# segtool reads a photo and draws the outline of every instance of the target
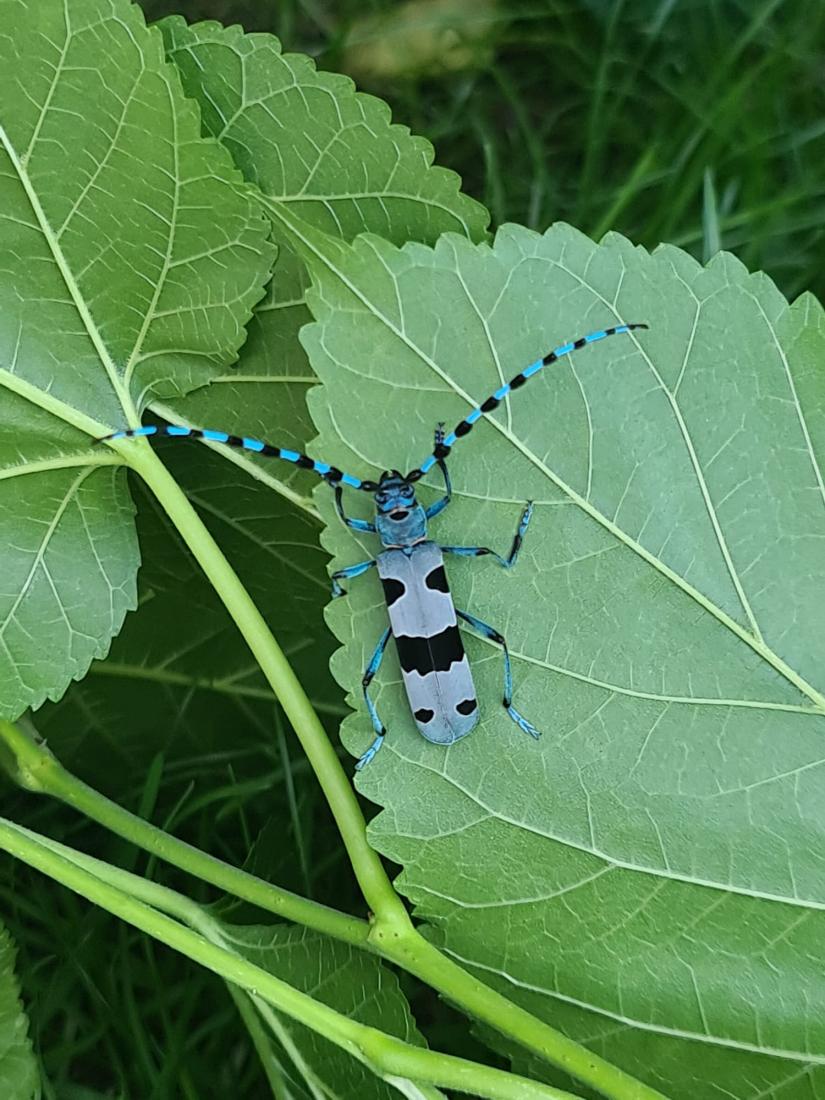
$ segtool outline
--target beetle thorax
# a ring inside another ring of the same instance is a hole
[[[376,510],[375,525],[383,546],[387,548],[402,548],[414,546],[427,538],[427,520],[424,510],[417,501],[412,483],[406,479],[397,471],[385,471],[381,478],[378,489],[375,494]]]

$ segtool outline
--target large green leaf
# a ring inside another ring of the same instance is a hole
[[[14,973],[14,950],[7,932],[0,926],[0,1094],[7,1100],[29,1100],[36,1095],[38,1087],[38,1072],[28,1035],[28,1023],[19,1000],[19,992]]]
[[[261,294],[272,259],[265,219],[244,191],[224,149],[200,138],[197,109],[182,96],[175,71],[164,62],[159,33],[146,30],[138,9],[122,0],[4,1],[0,5],[0,379],[0,538],[4,553],[0,602],[0,705],[7,716],[60,695],[72,678],[82,676],[94,656],[103,656],[133,602],[137,551],[124,477],[106,451],[90,452],[89,439],[133,417],[150,395],[174,396],[206,382],[236,357],[252,306]]]
[[[823,362],[825,338],[822,310],[809,298],[789,307],[770,282],[723,254],[704,269],[673,247],[649,255],[615,236],[599,246],[561,225],[542,237],[514,226],[500,231],[493,250],[448,236],[433,249],[359,239],[351,249],[303,232],[319,289],[309,300],[318,320],[304,340],[323,385],[309,402],[320,431],[313,453],[363,476],[417,464],[428,454],[432,424],[452,422],[550,346],[620,320],[649,322],[650,330],[588,347],[538,377],[456,447],[450,459],[456,500],[432,530],[438,541],[507,550],[525,499],[537,501],[518,567],[506,575],[490,560],[449,562],[455,602],[505,632],[514,657],[515,703],[545,735],[533,743],[501,712],[501,651],[468,638],[483,714],[478,730],[448,750],[417,736],[390,656],[374,696],[389,733],[385,746],[358,780],[361,791],[384,808],[370,832],[377,848],[405,867],[398,882],[447,950],[515,997],[677,1098],[722,1095],[739,1097],[809,1095],[780,1089],[792,1077],[816,1092],[825,1055],[825,880],[823,803],[825,527]],[[328,611],[329,622],[345,646],[332,665],[359,710],[345,725],[345,743],[357,754],[373,736],[360,702],[360,674],[386,620],[377,579],[368,575]],[[374,554],[375,545],[331,525],[324,538],[340,566]]]
[[[189,26],[178,16],[161,21],[168,57],[179,69],[185,90],[201,107],[204,132],[218,139],[230,152],[244,177],[258,187],[282,246],[277,271],[266,299],[258,305],[239,369],[223,379],[219,391],[214,386],[157,410],[165,414],[302,447],[313,430],[305,409],[305,391],[315,380],[298,342],[298,331],[310,318],[304,300],[308,280],[304,266],[293,251],[291,235],[276,213],[291,209],[317,227],[348,240],[367,230],[400,244],[410,239],[432,244],[444,231],[457,231],[477,240],[484,237],[488,216],[483,207],[459,191],[460,180],[454,173],[432,165],[433,151],[430,143],[391,121],[386,103],[356,91],[349,77],[318,71],[307,56],[282,53],[279,40],[267,34],[244,34],[240,27],[224,28],[213,21]],[[294,485],[294,472],[277,464],[257,462],[258,475],[277,488]],[[233,454],[230,461],[250,469],[255,461],[249,455]]]
[[[488,220],[483,206],[459,192],[459,176],[442,168],[432,168],[433,148],[424,138],[410,136],[408,128],[391,124],[389,106],[375,97],[356,93],[352,81],[343,75],[317,71],[310,57],[282,53],[279,40],[267,34],[244,34],[241,28],[206,22],[189,26],[178,16],[161,21],[168,56],[180,70],[186,92],[200,103],[205,130],[226,145],[245,177],[257,185],[271,208],[290,207],[319,229],[348,240],[368,225],[387,238],[433,240],[446,229],[477,237]]]
[[[285,980],[291,985],[351,1018],[416,1045],[424,1045],[396,979],[377,958],[307,929],[282,926],[225,926],[229,944],[258,966]],[[400,1094],[374,1076],[366,1067],[320,1035],[285,1017],[270,1012],[267,1018],[278,1022],[272,1037],[280,1051],[282,1066],[292,1065],[290,1076],[310,1083],[332,1100],[379,1100],[395,1098]],[[426,1089],[426,1097],[441,1095],[436,1089]]]

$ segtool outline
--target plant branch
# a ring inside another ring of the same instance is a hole
[[[172,865],[262,909],[350,944],[368,948],[369,925],[363,921],[272,885],[240,869],[234,867],[172,836],[163,830],[126,810],[90,787],[66,770],[43,743],[35,740],[14,724],[0,719],[0,747],[5,746],[13,756],[13,763],[6,767],[19,785],[30,791],[47,794],[59,799],[124,839]]]
[[[79,864],[87,859],[77,854],[67,859],[52,843],[0,817],[0,847],[45,874],[232,983],[254,995],[338,1045],[386,1081],[401,1078],[465,1092],[492,1100],[574,1100],[569,1093],[499,1070],[448,1055],[416,1047],[349,1018],[296,989],[246,960],[116,887]],[[107,877],[118,870],[105,865]],[[152,889],[155,884],[145,884],[141,889]]]
[[[68,772],[42,743],[38,743],[13,724],[0,719],[0,749],[5,747],[13,756],[13,762],[5,765],[15,781],[26,789],[56,797],[123,838],[163,860],[265,910],[348,943],[373,952],[413,974],[471,1014],[603,1094],[621,1100],[662,1100],[661,1095],[555,1030],[472,975],[422,937],[412,926],[406,934],[393,922],[386,924],[377,916],[372,925],[273,886],[191,846],[118,806]],[[151,903],[165,909],[157,895]],[[146,884],[154,890],[166,889],[155,884]],[[129,892],[138,893],[136,885]]]
[[[372,925],[273,886],[223,862],[175,838],[105,798],[66,770],[43,744],[37,742],[12,723],[0,720],[0,747],[11,751],[14,760],[5,767],[22,787],[60,799],[113,832],[165,861],[265,910],[348,943],[369,950],[409,971],[472,1015],[603,1094],[621,1100],[662,1100],[661,1094],[639,1082],[585,1048],[571,1040],[472,975],[428,942],[412,925],[406,932],[393,921],[386,923],[377,915]],[[149,883],[154,890],[165,888]]]
[[[22,827],[16,826],[22,834],[134,898],[184,923],[212,943],[235,955],[239,955],[226,938],[222,925],[193,900],[177,891],[150,881],[134,873],[107,863]],[[274,1036],[287,1051],[292,1061],[306,1077],[311,1075],[311,1069],[304,1062],[283,1020],[264,999],[227,981],[226,986],[256,1049],[264,1071],[273,1087],[273,1095],[281,1096],[275,1085],[281,1088],[283,1083],[280,1068],[274,1061],[269,1035]],[[308,1084],[316,1100],[324,1100],[326,1093]]]
[[[329,803],[362,892],[370,908],[384,920],[402,927],[412,927],[404,906],[391,884],[378,856],[367,842],[365,821],[351,784],[306,694],[257,607],[182,490],[146,441],[132,439],[111,444],[143,479],[176,527],[223,602],[249,646],[300,741]]]

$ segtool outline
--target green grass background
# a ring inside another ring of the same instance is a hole
[[[511,219],[539,230],[561,218],[595,237],[613,228],[646,246],[673,242],[704,260],[720,248],[732,249],[751,269],[764,268],[790,298],[807,289],[825,297],[822,254],[825,201],[825,3],[688,0],[494,2],[451,0],[450,9],[348,0],[196,0],[174,3],[145,0],[142,7],[153,20],[173,11],[278,34],[287,50],[308,52],[322,68],[357,72],[360,86],[388,100],[396,119],[434,142],[438,162],[461,174],[465,190],[489,206],[495,226]],[[19,865],[0,887],[0,907],[20,950],[19,971],[37,1049],[45,1061],[48,1100],[257,1098],[268,1094],[256,1057],[220,982]],[[106,792],[217,855],[242,864],[268,821],[287,772],[296,780],[290,827],[299,857],[257,868],[282,884],[357,913],[362,911],[325,809],[288,733],[266,755],[244,746],[221,755],[166,757],[161,768],[98,783]],[[4,813],[99,856],[147,873],[147,860],[57,805],[5,791]],[[474,1041],[461,1018],[404,978],[419,1023],[434,1046],[496,1062]],[[293,851],[282,829],[274,845],[263,835],[259,851]],[[162,880],[192,889],[165,872]],[[232,918],[252,919],[241,909]]]
[[[489,208],[495,225],[511,219],[538,230],[563,219],[595,238],[614,228],[649,248],[664,240],[704,258],[721,248],[733,250],[749,267],[765,269],[790,297],[808,288],[823,297],[822,251],[825,192],[825,5],[821,0],[577,0],[442,0],[442,6],[397,4],[389,0],[191,0],[187,3],[144,0],[143,7],[152,19],[176,10],[191,20],[212,18],[278,34],[286,49],[310,53],[321,68],[356,71],[360,85],[388,100],[396,119],[434,142],[438,162],[460,173],[466,190]],[[400,68],[415,49],[424,52],[419,69],[386,79],[368,71],[370,59],[394,55]],[[465,69],[438,72],[439,66],[468,54]]]

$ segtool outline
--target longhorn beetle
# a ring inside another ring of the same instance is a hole
[[[96,442],[113,441],[136,436],[161,436],[202,439],[280,458],[318,474],[333,487],[337,514],[350,529],[378,535],[384,550],[376,557],[336,571],[332,576],[332,597],[346,594],[339,581],[353,579],[376,567],[383,586],[390,623],[382,634],[362,678],[363,695],[376,736],[354,767],[359,771],[371,761],[387,735],[368,689],[380,666],[390,635],[394,636],[408,699],[419,731],[429,741],[448,746],[471,732],[478,721],[478,702],[457,622],[458,618],[502,648],[504,664],[503,704],[509,716],[525,732],[538,739],[539,731],[513,707],[510,657],[504,636],[487,623],[454,607],[444,568],[444,553],[473,557],[492,555],[506,570],[514,566],[534,508],[530,501],[524,508],[507,558],[486,547],[442,546],[428,539],[428,522],[450,505],[452,490],[446,459],[457,440],[469,433],[480,417],[495,410],[504,398],[547,365],[576,350],[610,336],[649,327],[642,323],[629,323],[607,328],[561,345],[520,372],[475,408],[446,436],[441,425],[436,428],[433,451],[421,465],[403,476],[398,470],[384,471],[378,482],[363,480],[297,452],[254,439],[214,430],[155,425],[117,431]],[[347,516],[343,502],[344,485],[374,495],[376,508],[373,522]],[[425,509],[417,502],[414,484],[437,464],[444,481],[445,494]]]

